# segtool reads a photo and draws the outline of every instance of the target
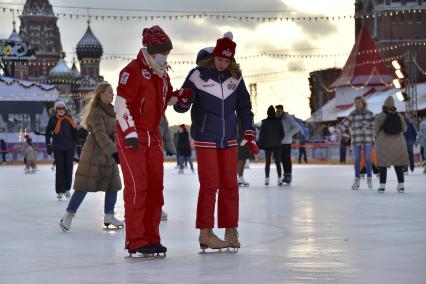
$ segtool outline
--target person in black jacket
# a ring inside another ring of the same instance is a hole
[[[271,159],[273,153],[275,162],[277,168],[278,180],[278,185],[281,186],[282,184],[281,171],[281,142],[284,137],[284,131],[281,123],[281,119],[276,117],[275,109],[271,104],[267,111],[267,118],[263,120],[261,125],[258,144],[260,148],[265,150],[266,163],[265,166],[265,185],[269,185],[269,178]]]
[[[78,142],[76,146],[77,156],[79,159],[81,154],[83,146],[89,134],[88,130],[85,128],[79,123],[77,123],[77,131],[76,129],[77,137],[77,142]]]
[[[189,134],[185,126],[185,124],[181,124],[179,129],[177,133],[178,133],[177,152],[179,167],[179,174],[183,174],[184,172],[184,163],[186,159],[189,162],[192,173],[194,170],[192,160],[192,153],[190,141],[189,136]]]
[[[7,148],[5,140],[1,139],[0,140],[0,148],[2,155],[2,163],[6,163],[6,158]]]
[[[54,156],[56,164],[56,176],[55,187],[58,199],[61,200],[65,194],[67,198],[71,197],[70,191],[72,182],[73,166],[73,160],[76,147],[77,135],[76,130],[77,126],[71,117],[66,112],[66,104],[62,101],[57,101],[55,104],[55,115],[50,118],[46,130],[46,141],[47,153]]]

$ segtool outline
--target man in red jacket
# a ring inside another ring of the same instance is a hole
[[[185,99],[191,92],[177,91],[173,92],[167,72],[167,56],[173,47],[170,38],[159,26],[143,29],[143,46],[136,59],[129,63],[120,73],[115,109],[117,121],[117,137],[116,142],[125,183],[124,194],[126,237],[125,245],[131,255],[138,252],[144,254],[165,253],[168,249],[160,244],[159,228],[163,202],[163,157],[162,140],[159,130],[159,124],[162,116],[168,104],[174,104],[180,99]]]

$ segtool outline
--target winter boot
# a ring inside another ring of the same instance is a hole
[[[398,183],[397,187],[397,191],[400,193],[404,193],[404,189],[405,191],[404,187],[404,183]]]
[[[283,180],[284,183],[288,185],[290,185],[292,181],[292,175],[290,174],[285,174]]]
[[[267,186],[269,185],[269,179],[267,176],[265,179],[265,184],[264,182],[265,186]]]
[[[242,187],[248,187],[250,184],[246,181],[245,181],[243,176],[239,176],[241,177],[238,177],[238,185]]]
[[[204,250],[205,249],[209,248],[214,249],[220,249],[228,247],[228,242],[224,241],[219,238],[214,234],[212,229],[200,229],[200,234],[199,238],[200,248]]]
[[[238,233],[237,228],[226,228],[225,233],[225,238],[224,236],[225,242],[228,242],[230,248],[240,248],[241,245],[238,239]]]
[[[120,219],[115,218],[114,214],[108,213],[110,214],[105,214],[104,219],[104,224],[108,229],[110,225],[111,225],[115,227],[120,229],[124,227],[124,225],[123,221],[119,220]]]
[[[381,183],[380,184],[378,188],[378,193],[384,193],[385,191],[385,184]]]
[[[72,198],[71,197],[71,195],[70,191],[66,191],[65,193],[65,197],[68,199]]]
[[[76,215],[67,211],[66,212],[60,222],[59,225],[62,231],[65,232],[69,231],[71,227],[71,224],[73,217]]]
[[[372,189],[373,187],[373,182],[372,177],[368,177],[367,180],[367,184],[369,189]]]
[[[355,178],[354,182],[352,186],[352,190],[358,190],[360,185],[360,178]]]

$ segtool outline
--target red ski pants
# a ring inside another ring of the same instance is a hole
[[[201,148],[196,148],[200,189],[198,198],[197,213],[196,228],[201,229],[214,228],[214,214],[216,199],[216,193],[219,192],[218,197],[218,208],[217,212],[219,228],[229,228],[238,227],[239,202],[239,198],[237,176],[237,147],[231,147],[223,149]]]
[[[145,143],[140,143],[138,149],[129,149],[125,143],[123,138],[117,136],[117,147],[124,179],[124,194],[126,241],[126,248],[134,250],[143,246],[160,242],[159,225],[161,221],[161,217],[162,207],[164,203],[163,194],[163,151],[159,142],[150,143],[149,145]]]

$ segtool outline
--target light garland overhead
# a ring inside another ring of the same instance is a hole
[[[400,14],[408,14],[425,13],[426,9],[406,9],[398,11],[387,11],[357,15],[338,15],[316,16],[309,15],[299,16],[259,16],[257,12],[256,15],[239,15],[235,11],[235,15],[222,13],[206,12],[183,12],[165,15],[166,12],[157,13],[153,13],[149,15],[138,15],[110,15],[106,14],[92,15],[88,15],[81,13],[55,13],[55,17],[73,20],[88,19],[98,21],[110,20],[113,21],[141,22],[154,21],[168,21],[191,20],[205,20],[228,21],[253,22],[276,22],[280,21],[293,22],[325,22],[358,19],[380,18],[389,17]],[[4,7],[2,3],[0,8],[5,14],[6,12],[20,14],[23,9]],[[98,8],[91,8],[96,10]]]

